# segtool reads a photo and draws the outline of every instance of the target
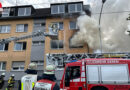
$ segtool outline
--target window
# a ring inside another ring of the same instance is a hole
[[[0,28],[0,33],[9,33],[11,28],[10,25],[1,25]]]
[[[63,30],[63,22],[54,22],[52,23],[56,24],[59,30]]]
[[[27,32],[28,28],[28,24],[17,24],[16,28],[16,32]]]
[[[33,45],[43,45],[44,43],[44,41],[33,41],[33,43],[32,41]]]
[[[19,8],[18,11],[18,16],[27,16],[31,15],[31,8],[29,7],[27,8]]]
[[[69,24],[70,29],[75,29],[73,30],[78,29],[78,27],[76,23],[76,21],[70,21]]]
[[[16,42],[14,46],[14,50],[17,51],[27,50],[26,49],[26,42]]]
[[[51,40],[51,49],[63,49],[63,40]]]
[[[45,26],[45,23],[36,23],[35,22],[34,27],[38,27]]]
[[[12,62],[12,70],[15,71],[24,71],[24,63],[26,62],[22,61],[16,61]]]
[[[8,45],[10,44],[7,43],[5,44],[0,44],[0,51],[7,51],[8,49]]]
[[[44,61],[43,60],[40,60],[36,61],[31,61],[37,64],[38,65],[44,65]]]
[[[10,9],[8,8],[4,8],[2,13],[2,17],[8,17],[10,13]]]
[[[0,71],[5,70],[6,70],[6,62],[0,62]]]
[[[82,12],[82,4],[80,3],[78,4],[69,4],[68,9],[69,9],[69,13]]]
[[[51,8],[51,14],[58,14],[66,12],[65,11],[65,6],[63,5],[53,5]]]
[[[83,48],[83,45],[82,44],[78,46],[71,45],[71,39],[70,37],[69,44],[69,48]]]

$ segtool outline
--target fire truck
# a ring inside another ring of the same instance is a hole
[[[67,63],[65,67],[63,76],[61,81],[60,82],[60,86],[61,90],[130,90],[130,59],[124,58],[115,58],[114,56],[111,58],[90,58],[79,60],[75,62],[69,63]],[[107,54],[103,55],[106,56],[106,55]]]

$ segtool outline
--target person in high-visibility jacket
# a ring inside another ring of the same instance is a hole
[[[37,67],[37,64],[35,63],[30,63],[27,70],[24,72],[27,73],[26,75],[21,78],[21,80],[19,84],[19,90],[32,90],[34,86],[37,81],[37,69],[36,71]]]
[[[9,79],[8,82],[7,90],[13,90],[15,82],[14,74],[12,74]]]
[[[1,73],[3,74],[0,76],[0,89],[2,89],[4,85],[4,81],[5,73]]]
[[[42,80],[37,81],[37,83],[35,85],[34,90],[60,90],[60,88],[56,82],[55,71],[55,66],[51,65],[47,65],[49,66],[46,66],[45,71],[42,76],[41,79]]]

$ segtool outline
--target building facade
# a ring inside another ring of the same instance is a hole
[[[6,76],[6,78],[4,79],[8,79],[12,74],[15,74],[15,79],[18,80],[25,74],[24,72],[27,68],[30,62],[36,62],[38,65],[38,73],[43,72],[44,53],[44,35],[40,36],[39,36],[27,38],[20,40],[13,41],[5,43],[0,44],[0,57],[1,55],[0,62],[0,73],[5,72]],[[1,40],[13,37],[24,37],[25,35],[27,36],[36,32],[45,30],[45,19],[43,14],[39,13],[40,10],[39,9],[35,9],[30,5],[26,5],[28,6],[22,6],[8,7],[4,7],[3,10],[4,10],[1,15],[0,18],[0,40]],[[44,9],[41,10],[44,12]]]
[[[51,3],[50,8],[46,8],[36,9],[32,7],[34,6],[29,5],[23,6],[5,7],[3,8],[4,10],[0,16],[0,40],[1,40],[13,37],[18,37],[26,35],[29,35],[40,31],[45,32],[45,36],[43,35],[27,38],[22,38],[22,40],[18,40],[0,44],[0,73],[5,72],[6,74],[6,79],[7,79],[13,74],[15,74],[15,79],[18,80],[25,74],[23,70],[26,70],[29,63],[32,62],[36,62],[38,65],[38,74],[42,74],[44,67],[49,64],[53,64],[57,66],[56,76],[60,78],[57,79],[61,79],[62,74],[61,76],[62,71],[59,71],[60,69],[62,70],[64,65],[64,62],[70,60],[79,59],[80,55],[83,55],[83,53],[91,53],[92,51],[88,46],[87,44],[82,45],[77,47],[70,44],[70,41],[74,34],[80,30],[76,24],[77,17],[78,18],[82,13],[83,12],[87,12],[87,14],[90,14],[88,5],[83,5],[83,2],[72,2],[68,3],[58,3],[52,4]]]
[[[64,66],[64,62],[70,60],[76,59],[78,60],[80,56],[76,56],[85,53],[91,53],[92,51],[93,50],[89,48],[87,44],[82,45],[77,47],[70,44],[70,41],[74,34],[79,31],[79,29],[76,23],[77,22],[77,18],[84,12],[86,12],[89,16],[90,14],[90,9],[89,5],[83,5],[83,2],[70,2],[68,3],[59,3],[51,4],[50,8],[50,12],[51,16],[47,18],[46,19],[46,32],[51,34],[53,35],[52,33],[56,34],[58,36],[52,37],[45,37],[45,44],[44,65],[53,64],[57,66],[57,68],[60,68]],[[50,28],[52,24],[55,25],[54,28],[57,27],[57,30],[52,30]]]

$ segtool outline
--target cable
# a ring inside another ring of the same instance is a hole
[[[130,11],[120,11],[116,12],[103,12],[102,14],[108,14],[119,13],[123,13],[130,12]],[[94,14],[99,14],[101,13],[91,13]]]

